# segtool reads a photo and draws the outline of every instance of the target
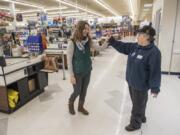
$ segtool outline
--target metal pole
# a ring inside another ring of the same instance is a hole
[[[16,28],[16,18],[15,7],[15,3],[13,2],[11,2],[9,6],[10,8],[10,12],[14,19],[13,22],[13,29],[15,32]]]
[[[3,76],[5,87],[7,91],[7,97],[8,109],[8,113],[10,111],[9,108],[10,108],[9,103],[8,96],[8,92],[6,80],[4,69],[3,65],[2,67],[1,65]]]
[[[63,74],[63,80],[67,79],[65,77],[65,67],[64,56],[64,52],[62,50],[62,62]]]
[[[4,80],[5,88],[7,84],[6,81],[4,70],[4,67],[2,67],[2,71]]]

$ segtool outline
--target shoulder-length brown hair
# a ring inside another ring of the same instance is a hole
[[[83,39],[83,30],[84,30],[86,25],[91,26],[87,23],[89,22],[83,21],[79,21],[77,25],[76,26],[74,33],[72,37],[72,39],[74,42],[78,41],[82,41]],[[87,42],[91,43],[91,38],[88,34],[88,37],[89,41]]]

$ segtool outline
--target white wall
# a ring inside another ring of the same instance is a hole
[[[159,11],[157,10],[162,9],[162,13],[161,24],[159,36],[159,44],[158,46],[161,51],[162,55],[162,71],[169,72],[180,72],[180,69],[178,70],[174,70],[174,66],[172,67],[170,71],[171,64],[174,64],[177,68],[177,64],[180,67],[180,64],[177,63],[175,59],[177,59],[175,55],[172,60],[173,45],[174,29],[175,25],[176,11],[177,0],[157,0],[156,2],[155,0],[153,11],[153,23],[155,22],[156,16],[156,11]]]
[[[180,22],[179,24],[180,20],[180,1],[178,1],[177,10],[177,17],[176,22],[175,35],[174,40],[173,55],[172,60],[171,71],[178,72],[180,72]]]

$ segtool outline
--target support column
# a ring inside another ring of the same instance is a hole
[[[15,32],[16,28],[16,18],[15,7],[15,3],[13,2],[11,2],[9,6],[10,8],[10,12],[13,17],[14,17],[13,24],[13,29]]]

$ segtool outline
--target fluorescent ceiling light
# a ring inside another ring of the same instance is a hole
[[[15,13],[23,13],[21,14],[25,13],[29,13],[38,12],[42,10],[27,10],[25,11],[19,11]]]
[[[31,14],[29,15],[23,15],[23,17],[37,17],[37,14]]]
[[[147,3],[149,4],[144,4],[144,8],[149,8],[153,6],[153,4],[151,3]]]
[[[69,10],[60,12],[59,11],[57,12],[50,12],[46,13],[49,15],[54,14],[58,14],[62,13],[60,14],[73,13],[79,13],[79,11],[77,10]]]
[[[63,11],[60,13],[79,13],[79,10],[68,10],[67,11]]]
[[[89,15],[86,13],[81,13],[77,14],[62,14],[62,16],[78,16]]]
[[[4,7],[0,7],[0,10],[4,10],[9,11],[10,9]]]
[[[16,1],[12,0],[0,0],[1,1],[9,2],[10,3],[14,3],[20,5],[32,7],[37,8],[43,9],[44,8],[40,5],[36,5],[31,3]]]
[[[113,10],[108,4],[101,0],[94,0],[95,2],[101,6],[106,9],[114,15],[117,16],[121,16]]]
[[[39,9],[40,10],[36,9],[38,10],[32,10],[20,11],[17,13],[30,13],[43,11]],[[67,9],[67,7],[63,6],[65,7],[59,8],[48,8],[46,9],[47,8],[43,9],[46,11],[50,11],[63,9]]]
[[[68,6],[76,8],[86,12],[88,12],[92,14],[94,14],[98,16],[104,17],[104,15],[98,13],[91,10],[89,10],[83,7],[76,4],[77,3],[68,2],[70,1],[60,0],[56,0],[56,1],[60,2],[65,5],[69,5]]]
[[[0,10],[3,10],[10,11],[9,7],[0,7]],[[18,9],[14,10],[17,11],[21,11]]]
[[[60,8],[45,8],[46,11],[50,11],[63,9],[68,9],[66,8],[68,7],[64,6]]]

